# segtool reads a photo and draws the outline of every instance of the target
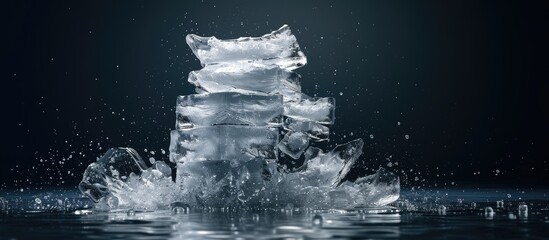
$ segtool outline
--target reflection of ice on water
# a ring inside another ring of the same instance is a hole
[[[216,207],[260,208],[290,206],[316,208],[345,208],[361,206],[384,206],[399,199],[400,187],[398,176],[382,168],[372,175],[359,178],[353,182],[346,181],[346,177],[362,153],[363,141],[359,139],[335,147],[332,151],[326,152],[314,146],[316,142],[327,140],[329,135],[328,125],[334,123],[335,98],[310,97],[301,92],[300,75],[291,71],[307,64],[306,59],[289,27],[285,25],[278,30],[261,37],[220,40],[214,37],[187,36],[187,43],[205,68],[189,73],[189,82],[196,86],[197,94],[178,97],[176,108],[176,130],[171,131],[170,160],[177,165],[176,181],[172,183],[171,170],[163,161],[154,161],[152,168],[147,168],[140,156],[131,148],[111,149],[99,160],[88,167],[79,186],[82,192],[98,203],[97,208],[124,208],[165,209],[171,206]],[[303,161],[304,165],[294,172],[279,169],[282,163],[296,160]]]

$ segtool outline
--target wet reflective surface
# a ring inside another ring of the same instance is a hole
[[[171,209],[151,211],[123,209],[112,211],[95,211],[90,209],[90,202],[75,191],[71,190],[61,191],[42,191],[2,194],[2,212],[0,216],[0,239],[177,239],[236,238],[253,239],[320,239],[324,238],[397,239],[525,239],[547,239],[549,231],[549,204],[543,191],[527,191],[521,196],[509,190],[504,191],[492,190],[463,192],[458,190],[438,194],[407,191],[393,207],[373,209],[321,210],[302,208],[267,209],[239,212],[228,209]],[[511,194],[510,198],[500,199],[499,192],[505,196]],[[488,207],[493,208],[491,213],[485,212]],[[455,200],[454,196],[464,197]]]

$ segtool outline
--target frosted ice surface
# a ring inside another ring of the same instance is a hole
[[[308,121],[302,121],[287,117],[284,121],[283,125],[284,129],[294,131],[298,131],[306,133],[310,138],[317,141],[321,141],[328,140],[329,134],[329,128],[320,124],[316,122]]]
[[[241,64],[233,64],[226,63],[208,66],[198,71],[193,71],[189,74],[188,81],[197,87],[198,92],[233,92],[263,94],[282,94],[284,97],[284,101],[295,100],[300,99],[301,95],[300,75],[275,65],[249,64],[245,63]]]
[[[323,98],[314,98],[302,99],[298,101],[292,102],[288,102],[284,104],[284,115],[295,119],[307,121],[314,121],[323,124],[333,124],[335,117],[335,99],[330,97]]]
[[[276,145],[278,142],[278,128],[229,125],[217,125],[219,126],[204,127],[176,130],[171,131],[170,152],[170,160],[173,162],[183,162],[213,160],[249,160],[258,157],[275,160],[277,157]]]
[[[282,68],[293,69],[301,67],[307,63],[305,55],[301,52],[295,36],[291,33],[290,29],[286,24],[279,29],[269,34],[264,35],[260,37],[242,37],[237,39],[221,40],[214,37],[202,37],[192,34],[187,35],[186,40],[191,49],[203,66],[226,62],[258,62],[266,65],[273,64],[280,66]]]
[[[258,95],[244,94],[229,92],[219,92],[221,93],[201,94],[179,96],[177,100],[176,113],[176,129],[183,129],[198,126],[227,125],[276,126],[281,125],[283,108],[281,95]]]
[[[294,159],[300,158],[303,153],[309,145],[309,138],[305,133],[301,132],[287,132],[284,137],[278,144],[279,150],[288,155]]]
[[[117,181],[126,181],[131,174],[141,174],[143,170],[147,168],[144,162],[136,151],[130,148],[111,148],[100,158],[94,163],[90,164],[86,170],[85,170],[83,178],[79,185],[79,189],[86,195],[96,202],[110,193],[111,187],[115,185]]]

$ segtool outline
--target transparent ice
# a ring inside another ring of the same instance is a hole
[[[126,208],[132,210],[171,209],[174,214],[188,212],[190,208],[236,208],[251,209],[277,207],[292,211],[295,207],[316,208],[349,208],[387,205],[397,200],[400,194],[399,176],[383,168],[367,176],[351,176],[352,169],[358,169],[364,143],[360,138],[337,146],[327,152],[317,147],[320,142],[328,140],[330,130],[326,125],[333,124],[335,119],[335,99],[331,97],[310,97],[301,92],[301,76],[291,71],[307,64],[306,59],[289,27],[285,24],[282,28],[264,36],[222,40],[212,37],[187,36],[187,42],[202,65],[203,69],[191,72],[188,81],[195,86],[197,94],[178,96],[176,107],[176,129],[170,133],[169,159],[176,168],[172,169],[164,160],[151,159],[149,169],[133,149],[125,148],[111,149],[99,160],[88,167],[79,186],[82,192],[94,200],[98,209]],[[302,165],[290,171],[284,164],[284,160],[303,161]]]
[[[277,159],[276,145],[278,141],[278,129],[276,128],[230,125],[220,125],[208,127],[200,127],[189,129],[174,130],[171,132],[170,153],[170,160],[173,162],[187,162],[198,161],[221,160],[249,160],[258,157],[275,160]]]
[[[196,126],[231,125],[270,126],[281,126],[283,109],[281,95],[263,95],[243,94],[231,92],[219,92],[221,93],[201,94],[196,94],[181,96],[177,98],[176,115],[177,115],[176,128],[181,129],[192,128]]]
[[[285,25],[269,34],[264,35],[260,37],[242,37],[237,39],[221,40],[214,37],[202,37],[192,34],[187,35],[186,40],[191,49],[203,66],[226,62],[237,63],[255,62],[267,65],[276,65],[291,70],[305,65],[307,62],[305,55],[301,51],[296,38],[292,33],[289,26]]]

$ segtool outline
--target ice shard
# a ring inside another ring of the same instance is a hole
[[[218,92],[235,92],[251,94],[280,94],[284,96],[284,101],[297,100],[301,99],[301,91],[300,78],[299,74],[293,72],[275,65],[249,64],[243,64],[226,63],[207,66],[202,69],[197,71],[193,71],[189,74],[188,81],[201,91],[213,93]]]
[[[282,113],[283,111],[281,95],[263,95],[243,94],[231,92],[219,92],[221,93],[201,94],[179,96],[177,100],[176,113],[176,129],[183,129],[201,126],[226,125],[274,126],[279,126],[282,121]]]
[[[266,65],[276,65],[290,70],[301,67],[307,63],[307,60],[300,48],[295,37],[288,26],[284,25],[279,29],[269,34],[264,35],[260,37],[242,37],[237,39],[221,40],[214,37],[202,37],[192,34],[187,35],[186,40],[191,49],[203,66],[227,62],[235,63],[240,62],[251,62],[260,63]]]
[[[397,200],[400,196],[400,188],[399,177],[393,173],[388,171],[384,168],[380,167],[375,174],[357,179],[354,183],[348,182],[343,183],[354,189],[358,189],[355,196],[355,201],[356,205],[383,206],[391,203]]]
[[[319,141],[323,141],[328,140],[329,134],[329,128],[318,123],[318,122],[297,120],[289,117],[287,117],[284,121],[283,125],[284,129],[291,131],[297,131],[306,133],[312,140]]]
[[[294,159],[300,158],[303,153],[309,145],[309,138],[305,133],[301,132],[289,132],[285,134],[283,139],[279,142],[278,146],[281,151]]]
[[[170,153],[170,160],[173,162],[185,162],[215,160],[227,160],[240,161],[249,160],[258,157],[266,159],[277,160],[276,144],[278,143],[278,128],[229,125],[219,125],[208,127],[200,127],[189,129],[174,130],[171,132]]]
[[[117,185],[120,181],[124,182],[129,178],[131,174],[138,175],[142,173],[147,168],[144,162],[136,151],[131,148],[111,148],[100,158],[96,162],[89,165],[84,173],[83,178],[79,185],[79,190],[96,202],[108,195],[115,185]]]
[[[293,102],[288,102],[284,104],[284,115],[296,119],[306,121],[312,121],[323,124],[333,124],[335,119],[335,99],[330,97],[320,98],[308,98]]]

